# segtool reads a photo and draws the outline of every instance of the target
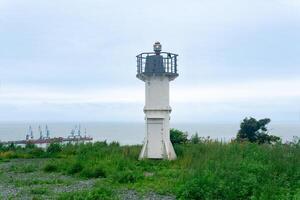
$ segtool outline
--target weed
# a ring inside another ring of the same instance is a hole
[[[80,174],[82,177],[91,178],[104,178],[106,177],[106,173],[102,167],[98,166],[97,167],[93,167],[93,168],[88,167],[83,169]]]
[[[117,198],[116,194],[113,191],[113,190],[107,187],[97,187],[97,188],[86,191],[84,191],[65,193],[61,194],[58,199],[61,200],[75,200],[73,199],[80,200],[116,200]]]
[[[70,167],[67,172],[69,174],[75,174],[81,172],[83,168],[83,165],[81,163],[77,162],[76,162],[74,163],[70,166]]]
[[[30,194],[41,195],[49,193],[47,192],[49,191],[45,188],[40,188],[42,187],[38,188],[32,188],[30,192],[32,193]]]
[[[99,181],[108,183],[105,188],[101,187],[80,192],[62,194],[61,199],[91,199],[113,199],[112,190],[106,190],[111,187],[120,189],[125,188],[133,189],[142,192],[154,191],[163,194],[173,193],[179,199],[294,199],[299,198],[300,190],[300,149],[298,143],[292,144],[261,145],[249,143],[239,143],[235,142],[223,143],[207,139],[196,143],[180,144],[174,145],[178,157],[176,161],[146,160],[138,161],[138,156],[141,149],[140,145],[126,146],[121,146],[115,143],[111,144],[104,142],[71,145],[71,144],[61,146],[61,150],[54,154],[44,153],[38,156],[46,155],[53,159],[42,168],[46,172],[58,172],[84,178],[105,178]],[[36,148],[23,148],[11,147],[4,151],[0,151],[0,158],[9,159],[16,157],[35,157],[31,150]],[[20,172],[20,167],[12,165],[11,171]],[[23,172],[30,172],[34,167],[28,165],[28,169]]]
[[[57,165],[50,163],[49,163],[45,165],[43,169],[45,172],[57,172],[58,170],[58,169]]]

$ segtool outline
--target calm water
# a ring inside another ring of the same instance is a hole
[[[144,126],[143,122],[138,123],[110,122],[90,122],[81,124],[83,135],[86,127],[87,135],[91,136],[96,140],[118,141],[122,144],[138,144],[142,143],[144,136]],[[229,140],[235,136],[239,128],[239,124],[201,123],[174,123],[170,125],[172,127],[189,132],[189,134],[193,134],[197,132],[199,136],[209,136],[212,138],[222,140]],[[0,123],[0,140],[3,141],[24,139],[30,125],[32,126],[35,138],[39,138],[38,127],[40,124],[43,130],[44,130],[46,123]],[[300,123],[273,123],[273,121],[269,127],[270,132],[275,135],[280,136],[284,141],[288,140],[292,140],[293,136],[297,136],[300,137]],[[71,130],[75,127],[76,123],[47,123],[51,133],[51,137],[57,136],[61,136],[65,137],[69,135]]]

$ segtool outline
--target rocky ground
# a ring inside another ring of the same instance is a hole
[[[78,178],[70,176],[63,175],[59,173],[46,173],[42,170],[44,163],[48,160],[42,159],[16,159],[8,162],[4,162],[0,163],[0,199],[20,199],[24,200],[29,199],[56,199],[61,193],[77,191],[83,190],[87,190],[95,185],[95,183],[101,181],[100,179],[91,179],[85,180]],[[142,196],[136,192],[132,190],[122,190],[117,192],[120,199],[136,200],[140,199],[155,200],[172,200],[176,197],[159,195],[152,192]]]

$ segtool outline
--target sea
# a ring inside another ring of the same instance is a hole
[[[29,126],[31,126],[34,134],[35,139],[39,137],[39,125],[44,133],[46,125],[50,131],[50,137],[66,137],[70,135],[72,129],[78,129],[79,125],[81,130],[81,135],[85,135],[93,137],[95,141],[102,141],[106,140],[107,142],[118,141],[121,145],[142,144],[145,134],[145,127],[143,122],[48,122],[50,123],[42,122],[0,122],[0,141],[24,140],[29,131]],[[187,132],[189,136],[196,133],[201,137],[209,137],[217,140],[226,142],[229,141],[235,137],[239,129],[239,123],[202,123],[171,123],[171,127]],[[283,142],[292,141],[295,136],[300,138],[300,122],[282,123],[276,123],[272,122],[268,127],[270,133],[277,136],[281,137]]]

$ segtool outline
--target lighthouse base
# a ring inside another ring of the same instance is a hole
[[[165,159],[172,160],[176,159],[176,155],[174,149],[170,140],[169,123],[169,117],[167,118],[146,118],[146,135],[141,153],[140,154],[139,159],[143,159],[147,158],[152,159]]]

